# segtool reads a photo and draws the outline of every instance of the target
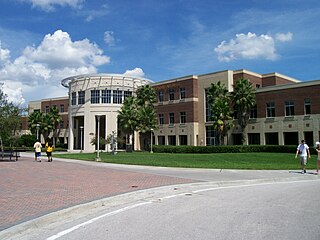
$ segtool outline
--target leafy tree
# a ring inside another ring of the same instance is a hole
[[[0,84],[0,138],[1,144],[3,143],[7,145],[14,145],[18,138],[17,137],[17,131],[20,130],[21,122],[21,116],[24,109],[17,105],[13,104],[13,103],[8,101],[7,95],[3,93],[2,89]]]
[[[233,112],[230,106],[230,97],[227,88],[219,81],[217,84],[212,83],[210,88],[208,89],[207,96],[211,111],[211,115],[210,117],[213,123],[213,129],[216,131],[218,143],[220,145],[224,145],[224,138],[227,134],[228,131],[233,125],[231,121]]]
[[[242,139],[242,144],[246,141],[245,130],[246,126],[247,126],[250,115],[251,109],[256,105],[255,90],[251,82],[247,79],[240,78],[236,83],[233,91],[231,94],[232,101],[234,110],[235,110],[238,123],[241,129]]]

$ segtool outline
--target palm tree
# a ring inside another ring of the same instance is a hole
[[[53,135],[53,143],[55,146],[55,138],[58,133],[56,130],[57,129],[59,129],[59,124],[61,121],[61,116],[59,115],[59,111],[57,107],[55,106],[54,106],[50,108],[50,112],[48,113],[50,116],[52,122],[53,128],[52,127]]]
[[[231,94],[232,101],[234,109],[235,110],[238,123],[241,129],[242,140],[242,144],[244,144],[246,140],[245,131],[246,126],[247,126],[250,115],[251,110],[256,104],[255,94],[255,90],[251,82],[247,79],[240,78],[236,83],[233,91]]]
[[[132,144],[132,149],[134,149],[134,138],[132,138],[132,143],[130,140],[130,136],[134,137],[134,131],[138,130],[137,129],[138,123],[137,111],[136,102],[136,98],[134,97],[127,97],[124,101],[124,102],[120,110],[118,115],[118,122],[119,126],[123,131],[126,135],[126,144]]]
[[[213,128],[216,132],[218,140],[218,145],[224,145],[224,138],[227,134],[227,132],[233,125],[231,121],[232,117],[232,110],[230,107],[230,97],[226,88],[220,81],[214,85],[213,82],[207,92],[208,101],[210,106],[211,112],[210,118],[213,123]]]
[[[137,99],[138,123],[138,131],[139,129],[141,135],[144,135],[144,137],[151,144],[152,139],[148,137],[151,136],[153,130],[157,129],[157,122],[155,108],[154,104],[156,101],[156,94],[154,89],[148,85],[144,85],[137,90],[136,95],[137,93]]]
[[[40,135],[41,133],[41,129],[44,115],[43,113],[39,111],[36,111],[29,115],[28,120],[28,127],[31,132],[31,133],[36,134],[37,129],[39,125],[39,127]]]
[[[156,101],[156,95],[154,89],[148,85],[145,85],[137,89],[135,97],[130,97],[126,98],[119,112],[118,119],[118,123],[121,128],[127,136],[126,135],[126,139],[129,139],[128,136],[134,136],[134,131],[140,131],[140,133],[145,134],[150,133],[152,130],[157,128],[156,115],[154,105]],[[134,138],[132,138],[132,146],[134,150]]]
[[[44,114],[42,120],[41,125],[40,123],[41,127],[42,133],[45,140],[46,140],[54,128],[54,123],[50,114],[48,113],[49,114]]]
[[[47,139],[51,132],[55,130],[61,120],[61,116],[59,114],[57,107],[51,107],[49,113],[45,113],[37,111],[29,115],[28,124],[29,129],[32,133],[36,133],[37,129],[37,125],[39,127],[40,135],[42,134],[45,140],[46,139]],[[54,136],[54,131],[53,134]]]
[[[144,85],[138,89],[136,93],[137,95],[137,106],[139,122],[138,129],[143,133],[149,132],[157,127],[156,114],[154,104],[156,101],[156,94],[154,89],[148,85]]]

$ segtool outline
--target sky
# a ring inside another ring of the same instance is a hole
[[[276,72],[303,81],[320,80],[320,0],[314,0],[177,0],[0,0],[0,80],[2,90],[11,102],[25,106],[31,101],[43,99],[67,96],[68,90],[61,85],[61,80],[68,77],[82,74],[109,73],[126,74],[149,79],[155,82],[191,75],[200,75],[219,71],[245,69],[262,74]]]

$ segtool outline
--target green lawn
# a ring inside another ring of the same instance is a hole
[[[177,154],[159,153],[137,152],[129,153],[121,152],[115,155],[110,155],[110,153],[100,153],[100,157],[103,162],[122,164],[141,165],[151,166],[172,167],[195,168],[229,169],[245,169],[268,170],[290,170],[300,169],[299,157],[295,159],[295,153],[290,154],[286,153],[243,153],[199,154]],[[79,153],[77,154],[56,154],[57,157],[82,160],[95,161],[96,153]],[[315,169],[316,163],[316,157],[314,154],[309,161],[307,168],[310,169]]]

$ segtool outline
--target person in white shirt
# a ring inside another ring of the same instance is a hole
[[[40,142],[39,141],[38,139],[34,144],[35,154],[35,161],[37,161],[41,162],[41,148],[42,146]]]
[[[305,142],[304,140],[301,140],[301,143],[298,145],[295,157],[296,159],[299,153],[300,155],[300,162],[302,170],[301,174],[306,173],[307,157],[310,159],[310,152],[309,147]]]

